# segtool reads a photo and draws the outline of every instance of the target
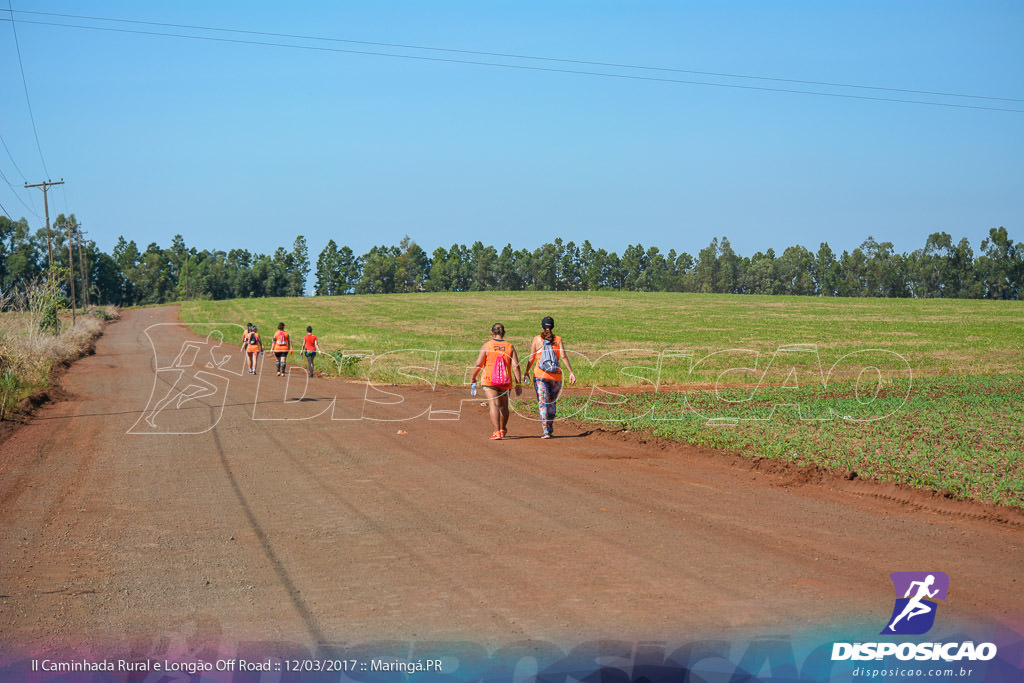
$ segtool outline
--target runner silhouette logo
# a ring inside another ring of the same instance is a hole
[[[894,572],[890,576],[894,586],[896,598],[892,614],[882,634],[920,635],[928,632],[934,624],[938,604],[935,600],[945,600],[949,585],[949,578],[944,572]]]

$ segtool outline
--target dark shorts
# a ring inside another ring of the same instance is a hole
[[[307,351],[303,351],[304,356],[307,358],[313,359],[317,355],[317,351],[311,351],[305,350]]]
[[[287,351],[283,352],[274,352],[275,356],[277,360],[282,361],[286,360],[288,353]]]

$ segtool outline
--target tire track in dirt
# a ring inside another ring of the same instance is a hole
[[[256,517],[232,470],[216,428],[211,431],[219,459],[236,499],[261,547],[299,616],[319,649],[326,641],[314,615],[302,597],[288,571],[275,552],[268,537]]]

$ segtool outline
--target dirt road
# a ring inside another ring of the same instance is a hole
[[[892,571],[944,571],[952,581],[942,618],[962,623],[1000,622],[1019,626],[1024,618],[1024,519],[1019,513],[947,502],[868,483],[833,479],[805,482],[791,472],[760,472],[726,454],[642,442],[636,437],[563,426],[557,439],[542,441],[535,425],[513,417],[510,439],[491,443],[485,411],[476,400],[464,403],[460,420],[408,419],[431,403],[457,409],[462,392],[398,389],[405,402],[364,404],[365,386],[336,380],[275,377],[270,361],[256,378],[243,373],[235,338],[218,350],[231,356],[223,367],[202,343],[191,360],[187,343],[201,339],[174,325],[176,310],[161,308],[128,312],[63,379],[70,399],[47,407],[0,447],[0,630],[8,647],[126,646],[136,641],[206,639],[295,643],[305,645],[399,638],[507,643],[527,637],[565,643],[605,637],[639,640],[788,632],[859,622],[878,633],[893,606]]]

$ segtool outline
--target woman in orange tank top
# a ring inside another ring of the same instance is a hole
[[[246,352],[246,362],[248,374],[257,375],[257,356],[264,352],[262,341],[258,333],[258,327],[249,322],[247,331],[243,339],[242,350]]]
[[[495,323],[491,329],[492,339],[484,343],[477,358],[471,382],[475,384],[479,375],[483,374],[482,390],[488,402],[490,418],[494,431],[490,439],[501,439],[506,435],[509,416],[508,391],[514,386],[517,397],[521,392],[522,375],[516,350],[512,344],[504,340],[505,330],[501,323]]]
[[[292,351],[290,336],[285,330],[285,323],[280,322],[277,329],[273,337],[272,349],[276,358],[277,376],[285,376],[287,369],[286,362],[288,354]]]
[[[553,334],[554,320],[550,317],[544,317],[541,322],[542,332],[532,340],[529,360],[526,370],[528,376],[532,366],[534,369],[533,380],[538,402],[538,407],[542,425],[542,438],[551,438],[553,434],[553,425],[556,415],[556,403],[562,387],[563,374],[562,365],[567,369],[570,384],[574,384],[576,379],[567,356],[562,338]],[[550,358],[546,359],[544,350],[547,343],[550,347]]]

